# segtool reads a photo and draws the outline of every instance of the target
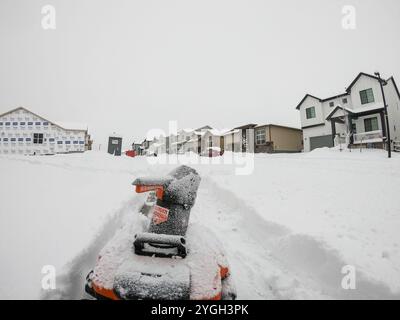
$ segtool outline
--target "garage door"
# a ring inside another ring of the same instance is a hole
[[[332,135],[324,135],[326,136],[322,136],[310,137],[310,150],[323,147],[333,147],[333,144]]]

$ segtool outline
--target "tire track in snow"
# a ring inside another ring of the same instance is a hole
[[[70,300],[83,299],[91,299],[91,297],[85,293],[84,289],[86,276],[94,267],[100,250],[102,249],[124,223],[124,220],[132,214],[137,214],[143,202],[143,196],[135,196],[124,204],[123,204],[121,208],[108,218],[106,222],[90,244],[75,257],[71,262],[66,265],[63,273],[56,277],[56,290],[46,291],[41,291],[41,299],[66,299]]]
[[[335,251],[331,250],[323,243],[309,236],[292,233],[288,228],[263,219],[255,209],[240,199],[231,191],[220,187],[210,178],[206,176],[202,180],[195,206],[192,211],[191,221],[205,225],[214,231],[224,244],[231,266],[233,276],[238,288],[238,299],[316,299],[320,298],[359,299],[371,298],[400,299],[399,295],[393,295],[385,285],[371,281],[357,274],[358,290],[345,291],[340,288],[342,275],[340,271],[342,266],[346,264]],[[99,252],[123,224],[126,217],[138,213],[144,197],[136,195],[111,216],[91,243],[66,266],[65,272],[57,277],[57,290],[42,293],[42,299],[76,299],[89,298],[84,292],[85,277],[94,266]]]
[[[273,223],[267,223],[262,219],[249,207],[229,191],[218,187],[211,179],[203,177],[196,204],[193,210],[193,215],[192,219],[200,223],[207,221],[207,225],[217,234],[224,245],[230,262],[233,276],[238,288],[238,299],[283,299],[306,298],[322,298],[321,294],[310,289],[304,290],[304,287],[299,286],[299,280],[288,272],[271,254],[270,250],[266,249],[266,238],[282,237],[290,233],[288,229]]]
[[[400,293],[394,293],[383,283],[368,278],[358,271],[357,276],[357,290],[345,290],[341,288],[342,274],[340,269],[347,264],[337,252],[327,246],[324,242],[307,235],[293,233],[287,228],[276,223],[267,221],[252,207],[239,198],[231,191],[221,187],[209,177],[203,177],[199,192],[198,200],[202,204],[195,210],[199,220],[202,220],[201,215],[205,215],[210,227],[221,236],[233,266],[233,271],[243,284],[238,285],[242,292],[238,292],[239,298],[255,298],[254,293],[258,294],[260,298],[284,298],[293,299],[316,298],[351,299],[400,299]],[[238,250],[234,243],[239,243],[242,250]],[[254,287],[253,294],[248,295]],[[202,195],[206,199],[199,199]]]

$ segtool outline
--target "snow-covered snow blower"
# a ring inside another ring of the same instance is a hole
[[[142,216],[147,222],[144,228],[138,230],[137,222],[131,226],[125,226],[118,231],[113,238],[101,251],[94,269],[87,275],[85,291],[97,299],[132,299],[189,300],[187,299],[205,300],[236,299],[235,287],[231,278],[229,267],[221,244],[209,229],[199,225],[189,223],[190,212],[195,202],[201,178],[194,169],[181,165],[164,178],[138,178],[133,183],[136,187],[136,192],[141,193],[150,191],[150,195],[141,210]]]

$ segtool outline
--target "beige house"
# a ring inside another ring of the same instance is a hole
[[[270,124],[265,125],[259,125],[254,128],[254,137],[255,143],[254,152],[258,153],[301,152],[303,149],[303,139],[302,130],[295,128],[278,125]]]

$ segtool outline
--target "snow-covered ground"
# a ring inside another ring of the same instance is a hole
[[[235,176],[235,165],[193,165],[202,177],[196,204],[192,211],[191,221],[208,226],[219,236],[226,249],[238,290],[238,297],[243,299],[400,298],[400,156],[396,153],[389,161],[383,151],[343,152],[330,149],[319,149],[307,154],[256,154],[254,161],[254,171],[251,175]],[[97,152],[78,154],[35,157],[0,156],[0,256],[0,298],[7,299],[65,298],[76,299],[84,297],[83,290],[84,277],[94,265],[98,253],[121,225],[133,219],[126,219],[137,213],[144,200],[144,194],[135,194],[131,182],[138,176],[167,174],[175,165],[151,165],[146,158],[115,157]],[[55,265],[57,272],[57,291],[41,292],[42,269],[43,265]],[[343,290],[341,268],[346,265],[356,266],[356,290]]]

